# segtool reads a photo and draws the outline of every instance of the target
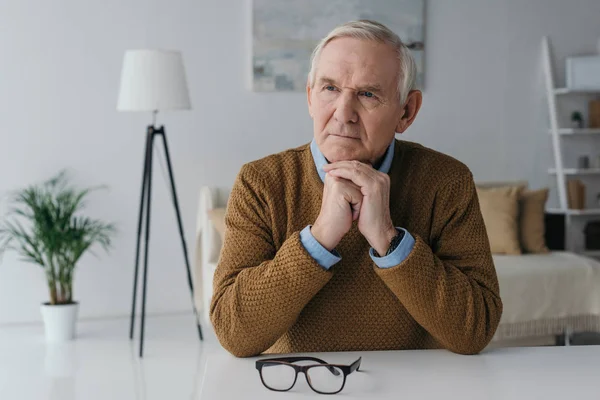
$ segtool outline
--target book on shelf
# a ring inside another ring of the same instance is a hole
[[[574,209],[581,210],[585,209],[585,195],[586,191],[585,186],[581,180],[577,179],[571,179],[567,181],[568,209]]]

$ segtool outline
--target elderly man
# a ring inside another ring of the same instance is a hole
[[[395,134],[404,132],[413,122],[421,105],[421,92],[414,89],[416,68],[413,58],[398,36],[381,24],[370,21],[354,21],[335,28],[314,50],[307,88],[308,108],[314,123],[314,138],[311,143],[245,164],[237,176],[228,202],[224,245],[214,279],[214,290],[210,313],[218,339],[227,350],[240,357],[269,353],[445,348],[461,354],[477,354],[489,343],[499,323],[502,307],[497,278],[471,172],[462,162],[420,145],[395,139]]]

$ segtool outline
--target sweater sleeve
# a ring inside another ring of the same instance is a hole
[[[452,181],[437,193],[434,208],[431,247],[418,235],[413,250],[399,265],[386,269],[374,267],[375,271],[413,317],[422,326],[444,347],[456,353],[467,354],[478,354],[491,340],[499,323],[502,312],[502,305],[497,277],[472,175],[468,173],[461,178]]]
[[[229,198],[225,217],[226,231],[224,242],[214,277],[210,316],[216,335],[223,347],[236,356],[243,357],[258,355],[273,345],[295,322],[303,309],[330,279],[333,273],[322,268],[310,255],[301,243],[299,232],[293,232],[277,250],[273,238],[272,204],[265,191],[266,186],[258,171],[247,163],[242,168],[236,179]]]

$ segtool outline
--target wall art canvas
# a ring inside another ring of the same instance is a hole
[[[424,63],[424,31],[425,27],[424,14],[424,0],[252,0],[252,87],[254,91],[305,91],[311,53],[318,42],[322,38],[337,25],[353,20],[370,19],[383,23],[396,33],[409,46],[415,58],[418,70],[417,83],[420,89],[423,85]]]

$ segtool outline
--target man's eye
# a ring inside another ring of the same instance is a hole
[[[363,92],[361,92],[362,95],[368,98],[373,98],[375,97],[374,93],[367,91]]]
[[[335,89],[335,87],[331,85],[327,85],[326,87],[325,85],[325,89],[328,91],[334,91]]]

